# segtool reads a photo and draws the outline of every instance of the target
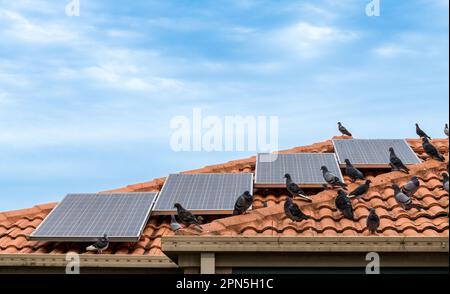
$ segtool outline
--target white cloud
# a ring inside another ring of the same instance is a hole
[[[374,53],[379,56],[381,57],[388,58],[392,58],[409,56],[417,54],[415,50],[397,45],[387,44],[374,49]]]

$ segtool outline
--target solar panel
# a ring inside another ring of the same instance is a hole
[[[177,211],[173,207],[175,203],[179,203],[185,208],[196,214],[231,214],[233,210],[236,199],[246,191],[253,193],[253,174],[249,173],[240,173],[236,174],[172,174],[168,176],[157,200],[153,213],[157,215],[173,214]]]
[[[340,164],[345,166],[345,159],[349,159],[354,166],[364,168],[364,167],[371,168],[377,167],[380,168],[389,168],[389,148],[393,147],[398,157],[406,164],[417,164],[421,162],[408,143],[402,139],[349,139],[347,140],[333,140],[334,147]]]
[[[151,209],[156,197],[157,193],[116,193],[112,194],[70,194],[65,197],[30,236],[30,240],[80,242],[96,241],[100,237],[107,233],[110,241],[116,242],[137,242],[150,215]]]
[[[314,188],[321,187],[326,184],[321,169],[322,166],[327,166],[330,171],[343,180],[342,174],[338,165],[335,154],[331,153],[298,153],[294,154],[258,154],[257,158],[255,187],[260,188],[285,188],[285,179],[283,178],[286,173],[290,174],[294,182],[305,188]]]

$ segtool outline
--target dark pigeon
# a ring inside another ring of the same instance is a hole
[[[435,146],[432,145],[427,138],[424,137],[422,140],[422,145],[426,154],[427,154],[432,158],[439,161],[444,162],[445,160],[444,156],[441,155]]]
[[[345,159],[346,167],[346,173],[350,178],[353,183],[358,179],[363,180],[365,179],[364,174],[353,166],[349,159]]]
[[[291,177],[290,174],[285,174],[284,177],[286,180],[286,188],[288,191],[292,196],[293,197],[297,196],[309,202],[313,201],[306,195],[306,194],[297,184],[293,182]]]
[[[448,192],[449,192],[449,175],[445,173],[442,174],[443,182],[443,189]]]
[[[409,174],[409,168],[405,165],[403,163],[400,158],[397,157],[395,153],[395,150],[391,147],[390,149],[389,147],[390,157],[390,165],[392,169],[392,171],[400,171]]]
[[[353,191],[350,193],[349,194],[349,198],[360,198],[366,194],[369,190],[371,182],[370,180],[365,180],[367,181],[363,184],[359,186]]]
[[[178,234],[179,230],[182,228],[180,224],[177,221],[175,215],[171,215],[171,221],[170,226],[172,231],[176,233],[174,234]]]
[[[416,124],[416,134],[421,138],[427,138],[431,140],[431,137],[430,137],[421,129],[417,123]]]
[[[392,187],[394,190],[394,192],[395,198],[398,204],[405,210],[409,210],[413,208],[420,210],[422,209],[422,206],[415,204],[412,202],[412,198],[401,191],[400,187],[398,185],[394,184],[393,183]]]
[[[104,236],[98,239],[98,241],[92,245],[87,247],[86,250],[89,251],[98,251],[96,252],[102,254],[102,252],[108,248],[109,244],[109,240],[106,234],[104,234]]]
[[[292,198],[288,197],[287,198],[284,205],[284,211],[287,217],[293,221],[296,222],[309,219],[309,216],[305,215],[300,209],[297,204],[293,202]]]
[[[374,208],[372,208],[371,207],[370,212],[367,218],[367,227],[371,235],[372,234],[376,234],[377,231],[380,225],[380,219],[376,212]]]
[[[340,180],[337,176],[330,172],[326,166],[322,166],[321,169],[323,173],[324,180],[331,186],[334,187],[339,186],[345,189],[348,186]]]
[[[194,225],[194,227],[201,231],[203,231],[203,230],[200,225],[201,225],[201,222],[189,211],[185,209],[178,203],[177,202],[174,206],[177,210],[177,215],[180,222],[187,226]]]
[[[234,215],[240,215],[245,213],[251,206],[253,201],[253,197],[250,193],[249,191],[245,191],[242,195],[239,196],[235,203],[233,214]]]
[[[344,217],[351,220],[355,220],[354,219],[353,209],[351,201],[343,190],[339,190],[336,198],[335,201],[336,208],[342,213],[343,213]]]
[[[338,122],[338,129],[344,136],[348,136],[352,137],[352,134],[343,126],[341,122]]]
[[[418,190],[420,186],[420,182],[418,178],[419,177],[413,176],[402,188],[402,192],[408,196],[411,197],[415,196],[414,195]]]

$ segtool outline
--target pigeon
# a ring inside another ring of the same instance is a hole
[[[177,203],[173,205],[175,206],[173,207],[177,209],[178,220],[179,219],[184,225],[188,226],[193,225],[200,231],[204,231],[203,230],[200,225],[202,225],[201,224],[197,218],[189,211],[185,209],[179,203]]]
[[[392,187],[394,190],[394,192],[395,198],[398,204],[405,210],[409,210],[412,208],[416,208],[417,210],[421,210],[422,208],[422,206],[413,203],[411,197],[402,192],[399,186],[395,184],[393,184]]]
[[[350,193],[349,194],[349,198],[358,198],[358,199],[365,195],[369,190],[371,182],[370,180],[366,180],[365,183],[359,186],[353,191]]]
[[[284,177],[286,180],[286,188],[288,191],[292,196],[293,197],[297,196],[302,198],[302,199],[307,201],[310,202],[312,201],[306,194],[297,184],[292,181],[290,174],[285,174]]]
[[[430,137],[421,129],[417,123],[415,124],[416,126],[416,134],[421,138],[427,138],[431,140],[431,137]]]
[[[322,166],[321,169],[323,173],[323,176],[326,182],[333,187],[338,186],[339,186],[345,189],[348,186],[340,180],[337,176],[330,172],[326,166]]]
[[[374,208],[372,208],[371,207],[370,212],[367,218],[367,227],[371,235],[372,234],[376,234],[378,227],[379,229],[380,223],[380,219],[376,212]]]
[[[349,176],[353,184],[357,179],[363,180],[365,179],[364,174],[353,166],[350,161],[349,159],[345,159],[346,167],[346,172],[347,176]]]
[[[102,252],[108,248],[109,244],[109,240],[106,234],[104,234],[104,236],[98,239],[97,242],[92,245],[87,247],[86,250],[87,251],[98,251],[96,252],[102,254]]]
[[[343,126],[341,122],[338,122],[338,129],[344,136],[348,136],[352,137],[352,134]]]
[[[423,141],[422,144],[423,147],[425,152],[432,158],[439,161],[444,162],[445,160],[444,156],[441,155],[435,146],[432,145],[426,137],[425,137],[421,140]]]
[[[397,157],[393,148],[391,148],[393,147],[389,148],[390,156],[390,165],[392,169],[392,171],[400,171],[409,174],[409,168],[404,165],[400,158]]]
[[[447,137],[449,136],[449,129],[448,124],[445,124],[444,132]]]
[[[418,177],[414,176],[402,187],[402,192],[408,196],[411,197],[417,192],[420,186],[420,183]]]
[[[442,174],[443,182],[443,189],[448,192],[447,193],[449,192],[449,175],[445,173]]]
[[[170,226],[173,232],[175,232],[176,235],[182,227],[181,226],[177,221],[175,215],[171,215],[171,221]]]
[[[342,190],[338,190],[338,194],[335,200],[335,204],[337,209],[342,213],[343,213],[344,217],[351,220],[354,220],[353,209],[350,199],[347,197],[346,193]]]
[[[293,221],[294,222],[298,222],[300,221],[309,219],[309,216],[305,215],[300,209],[297,204],[294,203],[291,197],[287,197],[284,206],[284,211],[287,217]]]
[[[250,193],[249,191],[245,191],[242,195],[239,196],[235,203],[233,214],[234,215],[240,215],[246,213],[246,212],[251,206],[253,201],[253,197]]]

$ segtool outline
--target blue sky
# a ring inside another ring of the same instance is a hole
[[[36,204],[58,201],[68,192],[95,192],[148,180],[171,173],[248,156],[251,152],[173,152],[170,147],[170,119],[178,115],[192,116],[192,108],[200,107],[205,115],[274,115],[280,117],[279,146],[285,148],[318,142],[336,135],[336,121],[342,121],[359,138],[395,138],[414,137],[414,123],[418,121],[431,136],[442,137],[443,124],[448,122],[449,98],[449,29],[448,0],[381,0],[381,17],[368,18],[365,13],[366,0],[338,0],[288,1],[284,0],[144,1],[81,0],[81,16],[66,17],[65,6],[71,0],[0,0],[0,211],[30,207]]]

